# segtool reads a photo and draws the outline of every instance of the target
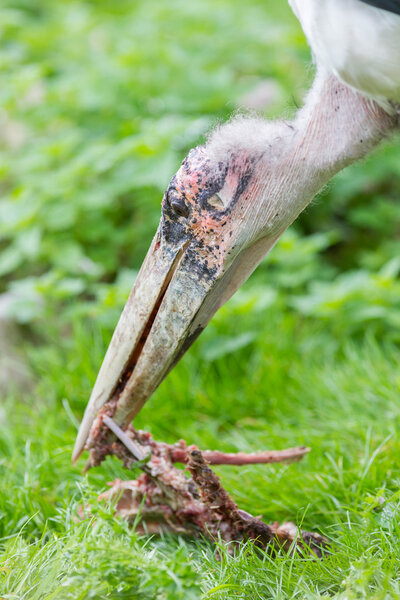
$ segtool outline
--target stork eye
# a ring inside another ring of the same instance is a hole
[[[178,216],[187,217],[189,216],[189,209],[187,205],[183,199],[181,198],[171,198],[170,203],[171,207],[173,210]]]
[[[216,193],[208,199],[208,204],[218,209],[224,209],[225,207],[225,205],[221,197],[218,193]]]
[[[167,193],[167,197],[166,198],[167,202],[176,215],[184,217],[189,217],[189,208],[186,203],[184,199],[177,191],[174,187],[171,187]]]

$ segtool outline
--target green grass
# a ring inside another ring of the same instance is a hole
[[[282,556],[272,559],[245,546],[233,557],[221,549],[222,560],[218,561],[212,545],[176,539],[142,539],[112,515],[112,508],[97,505],[95,498],[109,480],[124,473],[113,459],[85,477],[69,462],[75,431],[74,419],[79,417],[77,394],[87,395],[104,347],[93,332],[77,328],[67,345],[30,351],[39,381],[35,394],[9,399],[5,406],[0,441],[2,490],[0,506],[3,555],[0,576],[2,594],[7,598],[303,598],[320,598],[325,592],[340,598],[396,598],[399,591],[399,478],[400,426],[398,350],[389,344],[383,346],[372,339],[332,346],[330,332],[272,307],[264,317],[243,314],[239,327],[258,331],[252,345],[209,363],[203,357],[211,340],[236,334],[234,307],[227,306],[214,321],[214,326],[164,383],[136,423],[151,430],[158,438],[172,442],[182,436],[204,448],[250,450],[308,444],[314,450],[302,463],[284,466],[219,467],[221,480],[241,507],[270,521],[294,520],[305,528],[320,531],[333,540],[336,551],[322,562]],[[93,521],[75,522],[78,504],[90,503],[94,514]]]
[[[321,532],[333,541],[334,553],[322,561],[280,555],[272,559],[244,543],[234,555],[205,541],[168,537],[143,538],[95,499],[111,479],[128,476],[117,461],[110,459],[83,477],[83,459],[73,468],[70,461],[76,430],[114,326],[157,223],[162,190],[187,151],[213,123],[228,116],[238,106],[239,98],[266,77],[274,82],[279,95],[265,114],[291,116],[310,80],[309,52],[297,23],[285,3],[262,0],[234,4],[228,0],[122,2],[71,0],[63,2],[13,0],[1,3],[3,42],[0,52],[0,275],[0,301],[0,317],[16,328],[4,348],[30,370],[27,380],[12,379],[2,391],[0,413],[0,597],[19,600],[134,599],[296,599],[385,600],[399,597],[400,438],[399,363],[400,320],[399,241],[400,148],[397,140],[383,146],[369,160],[342,173],[287,233],[251,279],[221,311],[139,415],[136,425],[171,443],[182,437],[202,448],[255,451],[308,444],[313,450],[300,464],[217,468],[224,485],[242,508],[269,521],[293,520],[305,529]],[[92,518],[77,520],[78,506],[89,504]]]

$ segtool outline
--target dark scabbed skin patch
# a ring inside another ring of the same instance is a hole
[[[174,246],[179,245],[183,242],[188,241],[192,237],[193,233],[186,219],[178,216],[174,214],[170,215],[167,211],[163,211],[162,220],[162,234],[167,243]]]
[[[194,273],[199,281],[204,280],[209,280],[214,278],[217,272],[217,267],[209,265],[209,261],[201,256],[201,253],[197,251],[203,244],[198,243],[196,239],[186,251],[184,262],[182,266],[192,273]],[[212,256],[213,248],[209,254],[209,258],[217,258]]]
[[[179,195],[175,187],[176,181],[176,176],[174,176],[171,181],[164,196],[162,203],[161,228],[164,239],[170,244],[177,245],[190,239],[192,235],[189,219],[177,214],[174,210],[170,203],[169,198],[171,194]]]

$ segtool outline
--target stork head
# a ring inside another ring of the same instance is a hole
[[[258,120],[242,121],[230,124],[212,136],[207,144],[191,150],[172,179],[163,198],[160,224],[115,331],[93,390],[78,436],[74,452],[74,460],[78,457],[85,444],[91,445],[99,424],[97,416],[104,404],[110,403],[115,421],[123,427],[133,418],[160,383],[202,331],[218,308],[229,298],[248,277],[288,224],[287,212],[273,198],[274,178],[267,175],[285,146],[280,125],[278,137],[273,125]],[[284,128],[285,135],[292,135],[292,130]],[[246,145],[245,139],[251,139],[251,145]]]

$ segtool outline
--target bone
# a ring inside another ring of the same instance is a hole
[[[138,461],[145,460],[146,456],[142,451],[141,447],[128,436],[111,418],[106,415],[103,416],[103,421],[109,428],[125,446]]]
[[[226,453],[219,451],[206,450],[202,452],[203,457],[209,464],[216,465],[228,465],[239,466],[255,464],[268,464],[284,462],[290,463],[299,461],[312,450],[308,447],[296,447],[278,451],[264,451],[256,453],[247,453],[243,452],[233,453]],[[171,445],[171,458],[173,463],[188,463],[187,453],[192,447],[185,449],[177,448]]]

